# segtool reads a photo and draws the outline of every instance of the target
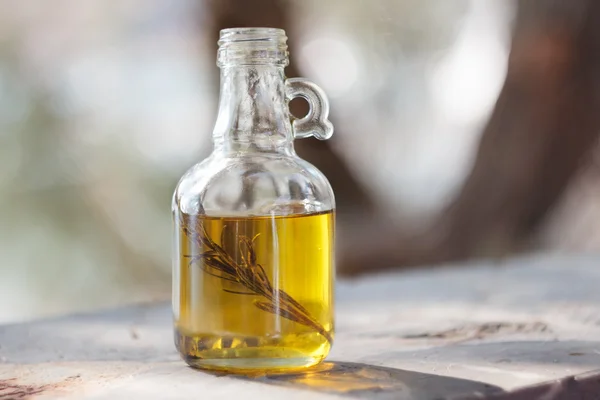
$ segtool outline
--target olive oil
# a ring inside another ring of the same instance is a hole
[[[334,211],[320,213],[278,216],[214,217],[176,213],[176,249],[173,282],[173,299],[176,347],[186,362],[195,367],[245,373],[269,370],[301,369],[319,363],[329,352],[333,338],[333,281]]]

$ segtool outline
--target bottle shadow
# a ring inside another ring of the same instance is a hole
[[[499,387],[475,381],[437,375],[358,363],[332,361],[323,363],[306,371],[294,373],[276,373],[257,376],[238,376],[238,378],[273,385],[330,393],[352,398],[382,400],[386,399],[403,400],[436,400],[496,394],[504,392]]]

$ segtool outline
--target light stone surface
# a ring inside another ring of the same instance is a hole
[[[220,376],[189,369],[178,357],[172,343],[170,306],[166,304],[140,305],[88,315],[76,315],[21,324],[0,326],[0,400],[28,394],[35,398],[63,398],[112,399],[118,398],[175,399],[205,398],[210,399],[319,399],[352,398],[413,400],[454,399],[518,388],[572,375],[579,375],[600,369],[600,255],[546,255],[516,258],[494,263],[476,263],[456,267],[372,276],[353,281],[340,281],[337,286],[337,332],[334,347],[326,364],[309,374],[253,377]]]

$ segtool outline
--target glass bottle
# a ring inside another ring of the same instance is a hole
[[[221,70],[220,103],[213,135],[214,150],[210,156],[187,171],[181,179],[175,191],[172,205],[174,221],[173,305],[176,347],[186,362],[193,367],[243,373],[271,370],[296,370],[320,363],[328,353],[333,342],[334,220],[335,206],[333,192],[325,176],[316,168],[296,155],[292,140],[311,136],[327,140],[334,131],[328,119],[329,105],[322,89],[302,78],[286,79],[283,72],[288,60],[285,31],[271,28],[234,28],[221,30],[217,63]],[[288,103],[294,97],[303,97],[310,103],[308,116],[296,120],[289,114]]]

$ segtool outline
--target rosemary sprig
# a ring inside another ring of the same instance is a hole
[[[251,238],[245,236],[238,236],[238,244],[242,260],[238,263],[229,255],[224,247],[224,240],[225,226],[221,233],[220,245],[215,242],[207,233],[201,219],[196,219],[195,223],[181,213],[180,223],[185,235],[197,245],[199,249],[206,250],[197,255],[187,255],[183,256],[190,259],[189,265],[197,264],[206,274],[228,281],[237,283],[241,286],[239,290],[222,289],[226,292],[240,295],[261,296],[262,300],[254,299],[253,304],[262,310],[282,317],[313,329],[332,343],[332,335],[311,315],[308,310],[284,291],[273,287],[262,265],[257,262],[257,256],[253,245],[259,234]]]

